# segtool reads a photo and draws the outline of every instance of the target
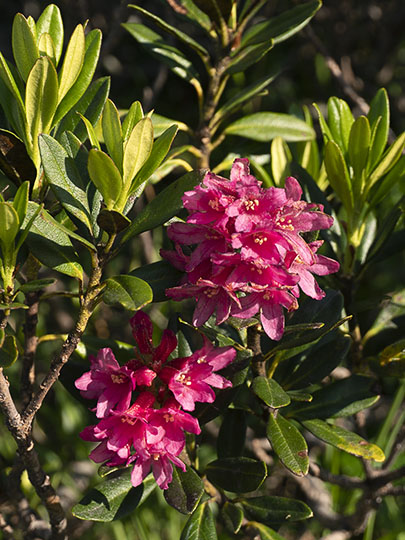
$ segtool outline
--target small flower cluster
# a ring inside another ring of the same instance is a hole
[[[253,317],[259,313],[263,328],[271,339],[278,340],[282,337],[284,329],[284,315],[282,307],[290,311],[297,309],[300,290],[315,299],[321,299],[324,295],[313,275],[325,275],[338,271],[339,265],[336,261],[316,253],[322,244],[321,240],[307,242],[302,233],[310,233],[331,227],[334,218],[325,214],[321,205],[301,201],[302,190],[297,180],[291,177],[286,179],[284,188],[262,188],[260,183],[249,171],[249,161],[245,158],[235,159],[228,180],[208,171],[202,184],[183,195],[183,203],[189,214],[186,223],[172,223],[168,229],[168,235],[175,244],[176,251],[162,251],[162,255],[186,274],[182,285],[167,290],[166,294],[176,300],[194,297],[198,301],[193,317],[193,324],[197,326],[203,325],[216,310],[216,324],[220,324],[231,316],[244,319]],[[181,246],[196,246],[187,252]]]
[[[84,440],[98,442],[98,446],[90,454],[91,459],[98,463],[106,462],[107,466],[134,465],[130,478],[134,486],[139,485],[152,469],[157,485],[166,490],[172,479],[173,463],[185,471],[185,465],[179,457],[185,446],[185,432],[200,434],[199,421],[186,411],[194,411],[196,402],[213,402],[216,397],[212,387],[223,388],[231,386],[231,382],[215,372],[227,366],[235,357],[236,351],[230,347],[215,348],[205,337],[203,347],[188,357],[167,360],[178,344],[176,337],[169,329],[164,331],[160,345],[154,348],[152,340],[153,327],[150,318],[142,312],[137,312],[130,321],[136,343],[135,358],[120,367],[110,348],[101,349],[95,357],[90,357],[91,368],[74,383],[84,398],[97,399],[95,411],[100,423],[85,428],[80,435]]]

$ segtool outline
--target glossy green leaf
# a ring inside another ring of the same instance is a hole
[[[306,442],[304,438],[296,427],[289,421],[279,414],[270,414],[267,426],[267,436],[271,444],[274,451],[285,466],[287,468],[297,476],[303,476],[307,474],[309,468],[308,449]]]
[[[325,165],[329,181],[332,187],[349,213],[353,208],[353,192],[348,170],[341,150],[338,145],[333,141],[331,140],[326,143],[325,150]]]
[[[121,213],[117,211],[113,210],[102,209],[97,218],[97,222],[101,229],[111,234],[117,234],[125,229],[129,226],[131,222],[126,216]]]
[[[144,116],[142,106],[139,101],[134,101],[131,105],[123,121],[122,126],[123,141],[126,142],[132,132],[134,127]]]
[[[158,137],[162,135],[167,129],[174,125],[177,125],[178,130],[183,131],[190,131],[187,125],[177,120],[171,119],[154,113],[151,118],[152,120],[154,135],[154,137]]]
[[[14,97],[16,100],[19,107],[21,113],[25,114],[25,106],[22,99],[18,86],[11,70],[7,62],[0,51],[0,75],[5,85]]]
[[[191,467],[187,466],[186,471],[183,471],[176,467],[173,467],[173,477],[168,489],[164,491],[164,496],[167,503],[178,511],[184,514],[192,514],[199,503],[204,492],[204,487],[202,481],[196,472]]]
[[[130,477],[131,470],[125,469],[124,471],[120,470],[107,476],[105,480],[99,484],[88,493],[84,497],[80,502],[73,507],[72,511],[73,515],[80,519],[93,521],[108,522],[121,519],[132,512],[136,508],[143,503],[150,494],[156,488],[156,482],[152,476],[147,477],[141,485],[135,488],[132,485]]]
[[[20,228],[20,223],[18,214],[16,210],[13,205],[7,202],[0,202],[0,221],[1,225],[0,230],[0,245],[3,250],[7,251],[13,246],[15,238]]]
[[[267,468],[266,463],[249,458],[240,456],[241,457],[231,457],[219,459],[209,463],[206,468],[206,473],[208,480],[217,486],[228,491],[239,493],[243,493],[253,491],[259,488],[267,476]]]
[[[34,182],[36,175],[36,169],[32,161],[27,152],[25,144],[13,133],[9,131],[0,129],[0,168],[9,179],[13,181],[17,186],[26,181]]]
[[[244,410],[240,409],[234,409],[228,408],[225,413],[218,436],[217,443],[217,454],[219,458],[237,457],[242,455],[245,445],[246,431],[247,427],[246,414]]]
[[[87,34],[85,38],[85,49],[83,63],[81,70],[77,78],[60,102],[55,113],[54,124],[58,123],[68,112],[76,110],[75,105],[84,94],[90,84],[96,69],[101,47],[102,34],[100,30],[94,29]]]
[[[282,113],[260,112],[245,116],[235,121],[226,127],[224,132],[229,135],[237,135],[258,141],[265,142],[269,141],[279,136],[290,142],[304,140],[309,140],[315,138],[315,131],[302,120],[294,116]]]
[[[261,43],[253,45],[249,45],[238,51],[231,59],[224,73],[230,75],[244,71],[252,65],[253,65],[264,57],[273,47],[273,42],[270,40],[269,42]]]
[[[62,230],[61,226],[46,210],[41,208],[38,204],[30,201],[28,204],[27,214],[23,226],[26,227],[31,217],[40,210],[31,227],[27,237],[27,242],[32,253],[41,263],[50,268],[75,278],[83,280],[83,270],[67,233]]]
[[[287,392],[290,397],[292,401],[311,402],[313,398],[313,396],[307,392],[303,392],[295,390],[288,390],[288,392]]]
[[[131,188],[131,192],[148,180],[150,177],[161,164],[165,158],[169,150],[178,130],[178,126],[174,125],[167,129],[164,133],[157,138],[154,143],[150,154],[148,158],[134,178]]]
[[[87,133],[88,138],[90,143],[92,147],[98,149],[96,150],[101,150],[101,145],[99,141],[97,136],[96,131],[93,125],[89,120],[79,113],[78,113],[85,126]]]
[[[182,197],[185,191],[189,190],[202,181],[206,171],[204,170],[197,170],[184,175],[171,184],[157,195],[138,215],[124,234],[122,241],[123,242],[134,236],[163,224],[175,215],[183,207],[182,202]]]
[[[38,38],[40,38],[43,33],[48,33],[51,37],[54,45],[56,60],[56,64],[58,63],[62,53],[64,36],[63,23],[59,8],[53,4],[49,4],[44,10],[40,16],[36,24]]]
[[[259,43],[266,40],[273,39],[275,45],[289,38],[306,26],[314,15],[318,11],[322,4],[320,0],[316,0],[308,2],[301,3],[293,8],[288,10],[277,16],[265,20],[254,25],[248,30],[244,34],[242,41],[242,47],[248,44]]]
[[[56,197],[60,201],[67,212],[77,218],[80,222],[84,223],[91,233],[92,227],[90,221],[90,212],[87,195],[83,188],[83,184],[76,167],[73,159],[69,156],[65,150],[55,139],[48,135],[42,134],[39,139],[39,147],[45,174]]]
[[[253,380],[252,385],[252,389],[254,393],[270,407],[275,409],[289,405],[291,400],[289,396],[277,382],[273,379],[268,379],[267,377],[259,376]]]
[[[129,274],[144,280],[151,286],[153,293],[153,302],[159,302],[166,301],[167,299],[165,292],[168,288],[179,285],[181,277],[184,275],[181,271],[176,269],[168,262],[164,260],[142,266],[131,271]]]
[[[43,33],[40,38],[38,42],[38,48],[40,56],[47,56],[51,59],[52,63],[56,66],[56,57],[55,53],[54,46],[51,36],[47,33]]]
[[[17,344],[15,336],[10,335],[6,335],[4,338],[2,343],[0,347],[0,368],[7,368],[13,365],[16,360],[17,360],[18,356],[18,351]]]
[[[302,359],[299,363],[295,371],[288,373],[287,377],[283,379],[282,383],[285,388],[302,388],[320,381],[331,373],[345,358],[351,346],[351,338],[339,332],[331,343],[326,337],[323,345],[321,341],[319,346],[313,347],[303,354]]]
[[[318,116],[319,122],[321,129],[325,145],[327,143],[326,142],[333,139],[332,134],[327,123],[326,122],[321,110],[320,110],[319,106],[315,103],[313,103],[313,107],[316,109]]]
[[[236,109],[240,108],[241,105],[254,97],[261,92],[274,80],[277,75],[275,72],[274,74],[268,75],[256,81],[239,92],[223,105],[219,109],[214,116],[212,123],[214,125],[224,119]]]
[[[26,81],[28,77],[29,73],[39,56],[39,52],[36,38],[26,18],[19,12],[14,18],[12,30],[12,46],[15,62],[18,69],[23,80]]]
[[[375,185],[370,194],[368,200],[371,208],[373,208],[387,196],[396,185],[404,185],[405,173],[405,155],[402,155],[396,163],[388,173]],[[392,208],[390,212],[394,212],[394,208]]]
[[[271,170],[272,176],[276,186],[281,186],[284,180],[289,174],[290,165],[292,161],[292,155],[290,150],[288,146],[282,137],[275,137],[272,142],[270,147],[271,165]]]
[[[124,186],[128,186],[132,180],[144,164],[150,155],[152,150],[153,140],[153,128],[151,119],[149,117],[145,117],[138,122],[133,129],[125,145],[123,160],[123,178]]]
[[[102,116],[102,125],[104,140],[108,153],[121,173],[122,173],[123,153],[123,141],[121,125],[119,113],[113,102],[109,99],[106,100]]]
[[[399,136],[391,146],[390,145],[383,155],[380,161],[372,172],[368,179],[366,188],[368,192],[368,190],[385,174],[389,172],[400,158],[405,147],[405,132]]]
[[[43,56],[38,59],[30,72],[27,82],[25,99],[26,109],[26,118],[32,141],[33,153],[33,159],[38,168],[40,162],[35,159],[39,159],[38,150],[38,134],[49,132],[57,105],[58,87],[58,82],[56,70],[51,60],[47,57]]]
[[[87,136],[87,131],[78,113],[82,114],[92,125],[96,124],[100,116],[109,92],[110,85],[110,81],[109,77],[104,77],[93,82],[88,88],[84,94],[76,104],[73,109],[66,114],[57,127],[55,138],[59,140],[62,134],[66,131],[70,131],[76,135],[83,143]]]
[[[207,501],[202,503],[201,503],[187,521],[182,531],[180,540],[217,540],[217,536],[214,519],[212,512]]]
[[[275,531],[262,523],[252,521],[248,524],[253,527],[259,532],[261,540],[285,540],[285,538],[280,535]]]
[[[340,427],[323,421],[318,419],[303,421],[303,426],[320,439],[344,451],[366,459],[382,462],[386,459],[382,450],[374,444],[368,442],[358,435],[352,432],[346,430]]]
[[[380,158],[383,153],[387,143],[388,137],[390,118],[389,102],[387,93],[385,89],[381,88],[377,92],[370,104],[370,109],[367,116],[371,125],[372,135],[372,139],[369,156],[369,170],[372,170]]]
[[[146,282],[134,276],[126,275],[120,275],[107,279],[105,282],[106,286],[103,293],[103,299],[105,303],[114,305],[115,304],[119,304],[129,311],[135,311],[141,309],[146,305],[152,302],[153,296],[152,290]]]
[[[306,504],[301,501],[284,497],[270,496],[258,496],[260,497],[247,498],[240,501],[245,511],[246,516],[250,519],[258,521],[264,524],[280,524],[287,521],[289,522],[307,519],[313,516],[311,509]]]
[[[209,57],[208,51],[199,43],[188,35],[177,28],[169,24],[164,20],[152,13],[134,4],[130,4],[127,6],[136,10],[141,13],[151,21],[164,30],[170,34],[174,36],[187,45],[193,49],[204,59]]]
[[[170,68],[176,75],[191,83],[198,80],[198,74],[194,67],[192,62],[179,50],[171,45],[157,33],[142,24],[136,23],[126,23],[122,25],[148,52]]]
[[[123,187],[122,177],[118,169],[110,157],[102,151],[95,149],[89,151],[88,166],[88,171],[92,181],[102,195],[108,210],[114,209],[113,208],[120,195]]]
[[[353,116],[347,103],[343,100],[332,96],[328,101],[328,122],[334,143],[335,141],[343,152],[346,153],[348,147],[350,131],[354,120]]]
[[[85,50],[85,42],[84,29],[82,25],[78,23],[68,43],[63,63],[59,75],[59,83],[58,102],[60,103],[62,99],[67,93],[73,85],[81,72],[84,60]]]
[[[181,6],[181,14],[188,18],[190,22],[194,23],[200,30],[202,28],[208,32],[211,31],[212,23],[209,17],[202,11],[196,6],[193,0],[178,0],[176,3]]]
[[[351,166],[353,167],[354,179],[355,180],[353,189],[356,194],[360,196],[362,189],[362,180],[365,176],[365,170],[369,153],[371,133],[368,119],[364,116],[359,116],[353,124],[350,133],[348,149],[348,153]]]
[[[221,519],[225,524],[228,530],[235,534],[237,534],[242,526],[244,515],[242,508],[228,501],[222,506],[220,513]]]
[[[322,419],[349,416],[374,404],[380,397],[372,391],[373,379],[359,375],[351,375],[350,377],[336,381],[312,393],[313,399],[311,403],[295,403],[289,408],[288,413],[301,420],[312,419]]]
[[[13,203],[13,207],[16,211],[19,219],[19,223],[22,224],[26,215],[29,197],[29,183],[30,182],[26,181],[19,187],[14,197]]]

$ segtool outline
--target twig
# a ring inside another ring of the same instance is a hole
[[[367,114],[369,110],[369,106],[365,100],[356,92],[352,85],[347,82],[340,67],[330,54],[324,45],[315,33],[312,27],[308,25],[305,30],[307,35],[312,42],[324,58],[327,66],[342,88],[343,92],[350,97],[350,98],[359,108],[363,114]]]
[[[309,471],[311,475],[324,481],[330,483],[341,486],[346,489],[353,489],[357,488],[364,489],[367,485],[366,481],[356,477],[350,477],[343,475],[339,475],[333,474],[317,465],[317,464],[311,462],[310,464]]]

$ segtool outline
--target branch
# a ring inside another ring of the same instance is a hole
[[[310,464],[309,471],[311,475],[324,481],[330,483],[341,486],[346,489],[354,489],[356,488],[365,489],[368,485],[366,481],[356,477],[350,477],[343,475],[337,475],[333,474],[314,463],[312,461]]]
[[[21,376],[21,399],[24,407],[28,404],[32,396],[33,388],[35,381],[35,371],[34,362],[38,341],[36,333],[38,319],[39,299],[39,293],[36,292],[26,294],[26,304],[30,307],[26,311],[24,328],[25,340],[23,362]]]

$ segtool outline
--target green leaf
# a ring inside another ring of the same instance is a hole
[[[284,12],[280,15],[258,23],[245,32],[242,41],[242,47],[248,44],[259,43],[266,40],[273,39],[275,45],[289,38],[306,26],[322,5],[321,1],[316,0],[310,2],[302,3],[291,9]]]
[[[204,487],[202,481],[196,472],[190,467],[186,465],[186,471],[183,471],[176,467],[173,467],[173,477],[168,489],[164,491],[164,498],[168,504],[183,514],[192,514],[199,503],[204,492]]]
[[[15,336],[10,335],[6,335],[3,340],[2,344],[0,346],[0,368],[7,368],[13,365],[16,360],[17,360],[18,356],[18,351],[17,344]]]
[[[32,253],[41,263],[50,268],[80,280],[83,280],[83,270],[79,262],[70,240],[68,234],[61,229],[61,225],[44,209],[37,204],[30,201],[28,204],[27,214],[23,226],[26,227],[31,217],[40,209],[40,212],[35,219],[27,236],[27,242]]]
[[[385,198],[389,194],[396,184],[402,185],[405,177],[405,157],[403,154],[396,163],[388,173],[376,184],[372,190],[368,199],[369,204],[371,209],[374,207]],[[392,207],[391,212],[395,211]]]
[[[151,119],[149,117],[145,117],[138,122],[133,129],[127,141],[124,149],[123,164],[123,178],[124,186],[129,186],[132,180],[145,163],[151,153],[153,144],[153,128]]]
[[[240,108],[242,104],[251,99],[261,92],[274,80],[278,73],[273,73],[273,74],[265,76],[254,83],[248,86],[234,96],[221,107],[215,114],[212,120],[212,125],[217,124],[229,115],[236,109]]]
[[[200,29],[203,28],[205,31],[210,32],[212,25],[210,18],[202,11],[198,8],[192,0],[178,0],[177,3],[181,5],[182,9],[181,13],[193,23]]]
[[[309,468],[308,449],[305,439],[294,425],[279,414],[270,414],[267,426],[267,436],[271,444],[274,451],[285,466],[293,473],[298,476],[303,476],[307,474]]]
[[[287,374],[287,377],[282,380],[283,387],[288,388],[302,388],[320,381],[331,373],[345,358],[350,348],[351,342],[351,338],[338,331],[336,338],[331,342],[327,337],[322,345],[322,341],[317,345],[311,348],[303,354],[302,361],[299,361],[298,366],[296,370]]]
[[[310,140],[315,137],[315,133],[313,129],[302,120],[294,116],[282,113],[260,112],[245,116],[233,122],[225,128],[224,133],[231,135],[237,135],[258,141],[265,142],[270,141],[279,135],[289,142],[304,140]]]
[[[269,42],[261,43],[253,45],[249,45],[238,51],[232,58],[223,74],[230,75],[244,71],[251,66],[263,58],[273,47],[273,42],[270,40]]]
[[[313,103],[313,107],[315,108],[317,112],[320,125],[323,136],[324,142],[326,145],[326,142],[333,139],[332,134],[327,123],[326,122],[322,113],[319,107],[316,103]]]
[[[330,184],[349,213],[352,211],[354,202],[353,201],[353,192],[348,170],[342,153],[340,147],[333,141],[331,140],[326,143],[325,150],[325,166]]]
[[[187,521],[182,531],[180,540],[217,540],[217,536],[214,519],[208,501],[201,503]]]
[[[134,236],[163,224],[171,218],[182,209],[182,197],[185,191],[189,190],[202,181],[206,171],[204,170],[198,170],[185,174],[159,193],[138,215],[124,234],[122,241],[123,242]]]
[[[60,103],[63,98],[71,88],[77,79],[83,67],[85,51],[85,42],[84,29],[82,25],[78,23],[68,43],[63,63],[59,75],[59,83],[58,102]]]
[[[19,223],[22,224],[26,215],[29,197],[29,183],[30,182],[26,181],[19,187],[14,197],[13,203],[13,207],[16,211],[19,219]]]
[[[13,302],[8,304],[2,303],[0,303],[0,310],[10,310],[23,309],[27,309],[30,307],[20,302]]]
[[[94,29],[87,34],[85,38],[85,50],[82,68],[76,80],[60,102],[55,113],[54,121],[54,125],[58,123],[68,112],[76,110],[74,107],[79,100],[84,94],[90,84],[97,66],[101,45],[102,35],[100,30]]]
[[[170,34],[174,36],[197,52],[202,58],[207,59],[209,58],[209,53],[203,46],[188,35],[177,28],[172,26],[162,19],[152,13],[147,11],[139,6],[132,4],[130,4],[127,6],[136,10],[141,13],[161,28]]]
[[[232,0],[194,0],[194,2],[197,6],[201,10],[208,15],[211,20],[216,22],[221,27],[229,18],[231,13],[232,7]]]
[[[328,123],[334,142],[336,142],[342,151],[342,152],[346,154],[348,148],[349,136],[352,125],[354,121],[353,116],[347,103],[343,100],[332,96],[328,101]]]
[[[11,70],[7,62],[0,51],[0,76],[8,89],[14,97],[16,101],[21,113],[25,114],[25,106],[22,99],[21,94],[15,79]]]
[[[109,99],[106,100],[102,116],[102,125],[104,140],[109,154],[120,172],[122,173],[123,153],[123,139],[120,118],[118,111],[113,102]]]
[[[152,302],[153,296],[152,290],[146,282],[136,277],[128,275],[121,275],[106,279],[108,280],[105,281],[106,286],[103,293],[103,299],[106,304],[121,304],[126,310],[135,311],[141,309],[146,305]]]
[[[253,527],[259,532],[261,540],[284,540],[286,539],[277,533],[277,532],[263,524],[258,522],[252,521],[248,524]]]
[[[178,130],[183,131],[190,131],[187,125],[177,120],[172,119],[153,113],[152,118],[151,116],[154,134],[154,137],[158,137],[162,135],[167,129],[174,125],[177,125]]]
[[[382,450],[377,446],[366,441],[358,435],[333,424],[329,424],[319,419],[315,419],[302,422],[303,426],[320,439],[344,451],[366,459],[382,462],[386,459]]]
[[[180,280],[184,273],[176,269],[168,261],[160,261],[142,266],[131,271],[130,274],[147,282],[151,286],[153,293],[153,302],[159,302],[166,301],[167,299],[165,292],[168,288],[179,285]]]
[[[56,60],[56,64],[58,63],[62,53],[64,36],[63,22],[59,8],[53,4],[49,4],[44,10],[40,16],[36,24],[38,40],[43,33],[47,33],[51,36],[54,46]]]
[[[67,212],[86,225],[89,231],[92,232],[92,227],[90,221],[90,211],[86,192],[84,191],[82,182],[73,159],[69,156],[65,150],[55,139],[48,135],[42,134],[39,138],[39,147],[43,166],[45,174],[56,197],[60,201]]]
[[[215,460],[209,463],[206,468],[206,474],[209,481],[221,488],[231,492],[242,493],[253,491],[259,488],[267,476],[267,467],[265,463],[246,457],[230,457]]]
[[[380,398],[372,391],[373,379],[359,375],[352,375],[351,377],[336,381],[312,393],[313,399],[311,403],[296,403],[289,407],[288,413],[301,420],[312,419],[321,419],[341,417],[351,415],[372,405]]]
[[[22,184],[26,180],[33,183],[36,176],[36,169],[32,161],[27,152],[26,146],[16,135],[9,131],[0,129],[0,168],[8,178],[18,185]]]
[[[40,38],[38,42],[38,48],[40,57],[41,56],[47,56],[51,59],[52,63],[56,66],[56,58],[55,54],[54,45],[51,36],[47,33],[43,33]]]
[[[302,520],[310,518],[313,514],[311,510],[306,504],[301,501],[284,497],[270,496],[259,496],[261,497],[247,498],[240,501],[248,518],[259,521],[264,524],[280,524],[287,521],[287,522]]]
[[[161,62],[168,66],[177,76],[189,82],[195,86],[198,81],[198,74],[192,63],[181,51],[170,45],[158,34],[142,24],[136,23],[125,23],[121,25],[150,53]]]
[[[350,133],[348,149],[348,152],[350,163],[353,168],[355,182],[354,183],[354,190],[357,195],[360,195],[362,190],[362,182],[365,174],[365,170],[369,153],[371,132],[368,119],[364,116],[359,116],[353,124]]]
[[[220,515],[226,526],[232,533],[237,534],[239,531],[243,522],[244,515],[242,509],[238,506],[228,501],[227,500],[221,509]]]
[[[125,229],[129,226],[131,222],[126,216],[121,213],[117,211],[113,210],[102,209],[97,218],[97,223],[101,229],[111,234],[117,234]]]
[[[27,81],[25,102],[26,106],[26,118],[31,138],[31,142],[33,150],[33,161],[39,167],[38,142],[38,135],[41,133],[47,133],[50,129],[57,104],[58,88],[58,82],[56,70],[51,61],[48,57],[43,56],[38,59],[35,64],[30,73]]]
[[[150,155],[135,177],[131,187],[131,192],[132,192],[150,178],[150,177],[163,161],[166,156],[177,133],[178,129],[177,125],[171,125],[154,143]]]
[[[101,146],[97,136],[96,131],[92,123],[80,113],[78,113],[84,124],[86,129],[89,141],[92,147],[101,150]]]
[[[14,58],[18,69],[23,80],[27,82],[28,75],[39,56],[39,52],[37,44],[36,38],[26,18],[21,13],[17,13],[13,21],[12,34],[12,46]]]
[[[288,405],[291,401],[289,396],[277,382],[273,379],[269,379],[263,376],[258,376],[253,380],[252,385],[253,392],[270,407],[275,409],[283,407]]]
[[[372,141],[370,149],[368,168],[372,170],[380,158],[383,153],[387,143],[388,137],[390,118],[389,101],[387,93],[385,89],[381,87],[378,91],[370,104],[370,109],[367,115],[371,126],[372,134]]]
[[[55,283],[56,280],[52,278],[42,278],[44,279],[33,280],[23,284],[19,286],[18,290],[24,293],[25,294],[31,292],[35,292],[43,289],[49,285]]]
[[[232,409],[228,408],[225,413],[218,436],[217,443],[217,453],[219,458],[237,457],[242,455],[244,449],[245,443],[247,424],[245,411],[241,409]]]
[[[118,169],[110,157],[100,150],[94,149],[89,151],[88,164],[88,171],[92,181],[102,195],[108,210],[112,210],[118,200],[123,188],[123,183],[121,175]]]
[[[385,174],[389,172],[400,158],[405,147],[405,132],[398,137],[395,141],[386,151],[383,155],[380,161],[375,168],[369,177],[366,186],[366,190],[369,191],[372,186]]]
[[[1,225],[0,230],[0,245],[3,250],[7,251],[12,248],[14,244],[14,240],[20,228],[20,223],[18,214],[15,208],[10,203],[6,202],[0,202],[0,221]]]
[[[144,116],[142,106],[139,101],[134,101],[131,105],[128,111],[122,124],[122,130],[124,144],[126,142],[132,132],[134,127]]]
[[[59,140],[62,134],[67,131],[72,131],[83,143],[87,136],[86,126],[84,126],[78,113],[82,114],[92,125],[96,124],[100,116],[109,92],[110,84],[110,80],[108,76],[97,80],[92,83],[74,107],[74,108],[67,113],[58,125],[55,138]]]
[[[120,470],[107,476],[105,480],[92,489],[80,502],[73,507],[72,512],[74,516],[80,519],[93,521],[108,522],[121,519],[129,514],[143,502],[155,488],[157,484],[152,476],[147,477],[142,484],[135,488],[132,485],[130,477],[130,471],[126,468],[124,471]]]

